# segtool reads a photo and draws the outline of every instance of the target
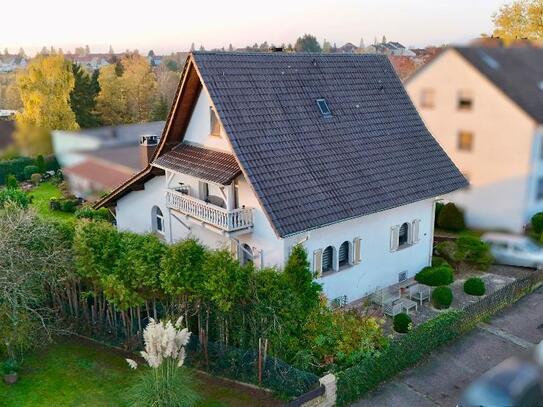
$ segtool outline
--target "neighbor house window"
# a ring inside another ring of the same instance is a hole
[[[163,214],[160,208],[156,206],[155,205],[152,209],[152,221],[153,231],[158,233],[160,234],[164,234],[164,221]]]
[[[409,224],[406,222],[401,225],[399,230],[398,243],[398,247],[400,248],[407,245],[409,242]]]
[[[543,199],[543,178],[539,178],[537,182],[537,188],[536,195],[536,199],[539,200]]]
[[[473,99],[472,95],[470,91],[463,90],[459,91],[458,96],[457,106],[459,110],[470,110],[472,107],[473,103]]]
[[[325,273],[333,270],[333,254],[334,250],[332,246],[327,246],[324,250],[322,254],[322,272]]]
[[[220,125],[217,114],[214,108],[210,106],[210,134],[213,136],[220,136]]]
[[[350,253],[349,252],[350,245],[348,241],[346,241],[341,244],[339,248],[338,255],[339,267],[342,267],[347,265],[350,263],[349,260]]]
[[[434,96],[435,94],[433,89],[423,89],[421,92],[420,106],[423,108],[433,108],[435,103]]]
[[[458,142],[457,144],[458,150],[465,151],[472,151],[473,147],[473,142],[474,136],[472,132],[466,131],[459,131],[458,134]]]

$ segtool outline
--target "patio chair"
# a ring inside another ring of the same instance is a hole
[[[398,299],[400,299],[400,296],[398,292],[391,292],[389,288],[384,288],[379,290],[378,290],[373,294],[372,298],[372,302],[382,307],[386,305],[384,304],[390,303]]]
[[[403,305],[400,303],[394,304],[393,302],[389,302],[389,303],[384,304],[383,309],[384,314],[393,317],[403,312]]]
[[[430,296],[430,287],[419,284],[416,284],[410,287],[409,288],[409,298],[419,302],[422,307],[422,305],[423,301],[428,300],[429,300]]]

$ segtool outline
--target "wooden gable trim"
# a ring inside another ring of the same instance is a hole
[[[161,154],[170,150],[182,140],[189,122],[202,86],[199,76],[195,70],[195,64],[191,53],[187,59],[184,66],[180,82],[178,86],[172,107],[169,112],[159,145],[150,160],[150,163]],[[107,207],[113,206],[117,200],[133,190],[141,190],[143,185],[150,179],[157,175],[163,175],[165,171],[148,164],[144,169],[113,190],[110,194],[99,200],[93,206],[94,208]]]

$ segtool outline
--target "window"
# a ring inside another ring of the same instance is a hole
[[[339,248],[338,255],[339,267],[343,267],[344,266],[349,265],[349,255],[350,255],[349,251],[350,245],[348,241],[346,241],[341,244]]]
[[[536,195],[536,199],[539,200],[543,199],[543,178],[539,178],[537,182],[537,188]]]
[[[458,145],[457,143],[458,150],[465,151],[472,151],[473,147],[473,142],[474,136],[472,132],[464,131],[459,131],[458,136]]]
[[[333,252],[334,250],[332,246],[327,246],[324,250],[322,254],[322,271],[323,273],[328,272],[333,270]]]
[[[156,206],[155,205],[152,209],[152,225],[153,231],[163,235],[164,233],[164,221],[163,214],[160,208]]]
[[[409,242],[409,224],[406,222],[401,225],[399,231],[398,243],[398,247],[400,248],[407,245]]]
[[[461,90],[458,94],[458,99],[457,106],[459,110],[471,110],[473,103],[473,98],[471,92],[465,90]]]
[[[247,244],[243,244],[241,247],[241,264],[244,265],[248,263],[252,263],[254,257],[252,248]]]
[[[218,119],[217,114],[213,107],[210,107],[210,133],[212,136],[216,136],[220,137],[220,124]]]
[[[317,104],[319,108],[321,114],[326,117],[329,116],[331,116],[331,112],[325,99],[317,99]]]
[[[433,89],[423,89],[421,92],[420,106],[423,108],[433,108],[434,106],[434,94],[435,94]]]
[[[398,278],[398,282],[402,282],[406,280],[407,280],[407,271],[403,271],[399,273]]]

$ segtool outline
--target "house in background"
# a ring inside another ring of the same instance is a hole
[[[309,254],[311,267],[329,299],[346,296],[349,302],[358,299],[378,289],[404,280],[431,263],[435,197],[466,186],[466,181],[425,127],[387,58],[381,55],[278,53],[197,53],[190,54],[184,68],[180,88],[158,147],[147,167],[95,205],[114,209],[118,228],[139,233],[153,232],[169,243],[193,236],[211,248],[228,248],[243,262],[252,262],[257,266],[284,266],[294,245],[303,245]]]
[[[413,76],[406,85],[408,91],[430,131],[470,182],[470,187],[447,196],[465,210],[467,224],[471,227],[485,229],[496,229],[521,232],[534,213],[543,210],[543,49],[530,47],[454,47],[444,51]]]
[[[79,131],[53,131],[53,146],[54,152],[73,193],[77,196],[87,199],[92,199],[97,197],[101,194],[112,190],[136,173],[146,167],[148,163],[148,155],[149,151],[153,152],[164,126],[164,121],[88,129],[83,129]]]

